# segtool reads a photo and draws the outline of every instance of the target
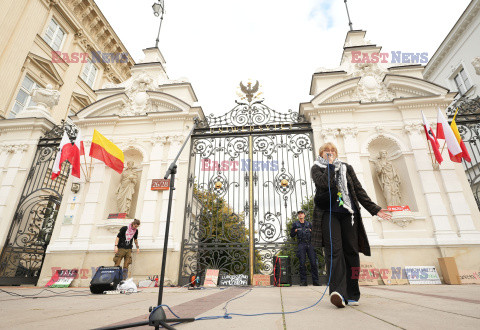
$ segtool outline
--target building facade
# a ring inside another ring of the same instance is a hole
[[[426,66],[424,72],[424,78],[458,93],[450,106],[448,113],[451,120],[458,107],[458,113],[456,121],[463,139],[471,156],[471,162],[463,162],[467,177],[480,209],[480,133],[476,127],[480,121],[480,47],[477,41],[480,40],[480,0],[472,0]]]
[[[438,267],[437,257],[454,256],[460,269],[478,269],[480,265],[480,215],[462,166],[447,160],[440,165],[433,164],[422,123],[421,110],[432,123],[436,122],[437,108],[444,109],[452,102],[456,93],[424,79],[422,75],[423,67],[419,65],[398,65],[389,67],[383,63],[352,63],[352,52],[366,53],[370,59],[372,54],[380,52],[381,48],[365,40],[365,31],[350,31],[347,35],[340,67],[332,70],[323,70],[313,75],[310,93],[313,97],[311,101],[300,105],[300,112],[312,122],[316,148],[329,140],[338,146],[340,159],[346,161],[354,167],[359,178],[371,198],[384,208],[391,205],[378,177],[377,167],[382,155],[386,155],[396,172],[396,178],[391,177],[390,185],[397,185],[402,205],[408,205],[411,211],[393,212],[393,221],[385,221],[362,210],[363,219],[372,249],[372,257],[367,259],[374,261],[377,267],[387,268],[411,265],[434,265]]]
[[[135,63],[126,49],[93,0],[34,0],[7,0],[0,3],[1,20],[0,53],[0,118],[15,118],[28,107],[36,105],[30,97],[34,89],[50,87],[54,90],[60,91],[60,97],[57,104],[51,109],[51,116],[56,124],[95,101],[97,97],[93,90],[100,89],[105,83],[120,83],[130,77],[130,67]],[[108,54],[118,54],[116,58]]]

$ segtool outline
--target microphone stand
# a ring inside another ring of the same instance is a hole
[[[150,307],[149,310],[150,313],[148,321],[137,322],[133,323],[109,327],[98,328],[95,330],[101,330],[120,329],[143,326],[146,325],[154,326],[156,330],[158,330],[161,326],[166,329],[174,329],[172,326],[166,323],[182,323],[195,321],[195,318],[175,318],[169,319],[167,318],[162,304],[165,272],[167,253],[171,214],[172,209],[173,193],[175,189],[175,176],[177,172],[177,161],[185,146],[190,139],[197,124],[197,118],[195,118],[193,126],[176,157],[170,165],[166,172],[164,179],[168,179],[169,176],[171,176],[169,188],[169,198],[167,212],[165,233],[162,260],[161,273],[159,287],[158,303],[156,307]]]

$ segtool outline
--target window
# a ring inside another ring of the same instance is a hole
[[[465,94],[470,88],[471,86],[471,84],[468,78],[464,69],[462,68],[460,71],[454,78],[455,83],[461,95]]]
[[[37,104],[31,100],[31,94],[34,89],[39,87],[27,74],[22,83],[18,93],[15,100],[15,104],[9,114],[9,118],[14,118],[22,111],[29,106],[34,106]]]
[[[88,60],[84,67],[81,77],[87,85],[93,88],[93,86],[98,69],[96,67],[91,61],[92,60]]]
[[[65,34],[65,32],[56,21],[52,18],[44,36],[44,39],[47,43],[49,45],[56,51],[60,50]]]

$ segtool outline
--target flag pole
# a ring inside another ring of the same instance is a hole
[[[443,151],[446,144],[446,139],[445,141],[441,151],[441,154],[443,154]]]
[[[430,141],[427,141],[427,144],[429,148],[430,153],[429,153],[431,158],[432,164],[432,168],[434,165],[434,160],[433,162],[432,152],[430,144]],[[436,158],[435,161],[436,163]]]
[[[90,156],[90,160],[89,169],[90,169],[89,174],[88,181],[90,181],[92,170],[92,163],[93,157]]]

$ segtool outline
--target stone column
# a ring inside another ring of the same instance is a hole
[[[365,172],[361,161],[360,154],[360,145],[357,138],[358,132],[357,127],[350,126],[341,128],[340,133],[344,140],[345,152],[348,164],[352,165],[358,178],[362,185],[365,190],[368,190],[365,184],[364,173]],[[365,210],[361,207],[361,214],[364,225],[367,235],[371,241],[371,244],[374,245],[375,241],[379,239],[379,235],[375,231],[373,227],[373,219],[371,215]],[[369,194],[372,199],[373,195]]]
[[[433,168],[426,139],[422,125],[415,123],[407,123],[404,128],[408,135],[412,150],[414,155],[414,159],[419,178],[428,209],[426,210],[431,218],[434,230],[434,238],[438,244],[453,244],[458,242],[458,236],[451,228],[448,214],[437,179],[438,169]],[[412,178],[413,181],[418,178]]]
[[[162,179],[164,174],[161,170],[162,160],[167,137],[157,134],[152,137],[152,142],[153,146],[150,156],[150,161],[147,176],[147,181],[145,189],[143,203],[141,219],[142,223],[142,229],[140,232],[141,236],[148,236],[148,242],[156,239],[154,232],[158,232],[158,222],[156,225],[156,217],[158,206],[158,202],[159,196],[166,194],[161,191],[151,191],[151,184],[153,179]],[[148,247],[148,244],[144,247]]]
[[[22,164],[24,152],[28,150],[28,144],[19,144],[17,145],[2,145],[0,150],[0,170],[5,171],[1,181],[0,192],[0,215],[4,217],[6,208],[13,202],[11,198],[12,194],[12,189],[14,189],[15,183],[18,179],[17,175],[21,165],[28,166],[32,164]],[[17,184],[20,194],[23,187],[23,185],[20,186]],[[30,170],[27,167],[26,171]]]
[[[168,136],[168,141],[169,143],[167,167],[172,163],[180,149],[184,137],[181,135]],[[169,191],[164,191],[162,194],[162,206],[160,215],[160,219],[159,230],[158,235],[162,242],[164,238],[165,233],[167,213],[168,207]],[[171,221],[170,226],[169,237],[168,239],[169,243],[168,247],[171,248],[174,246],[174,242],[172,238],[173,229],[173,225],[175,221],[175,207],[176,195],[174,192],[172,202],[172,207],[170,221]],[[177,186],[179,181],[182,179],[176,175],[175,180],[175,186]]]

